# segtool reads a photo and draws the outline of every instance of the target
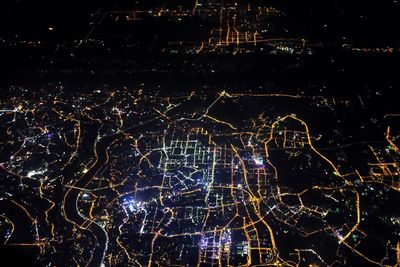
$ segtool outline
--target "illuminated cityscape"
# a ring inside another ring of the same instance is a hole
[[[236,1],[214,0],[172,1],[134,1],[122,0],[83,4],[73,1],[56,6],[47,0],[36,2],[22,1],[5,1],[0,32],[0,52],[2,56],[0,88],[0,252],[6,266],[367,266],[400,266],[400,111],[396,95],[400,86],[397,70],[400,64],[400,24],[393,20],[400,8],[396,0],[380,8],[386,12],[377,15],[367,3],[364,7],[336,1],[328,1],[332,8],[323,7],[316,1],[302,1],[304,6],[287,1]]]

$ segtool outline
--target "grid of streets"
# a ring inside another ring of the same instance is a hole
[[[69,264],[115,266],[125,265],[144,266],[300,266],[304,263],[319,265],[345,264],[348,257],[355,257],[367,264],[394,266],[399,263],[400,244],[398,232],[399,216],[381,215],[386,223],[380,236],[367,222],[375,219],[376,211],[398,198],[399,184],[398,114],[388,114],[364,127],[373,129],[377,123],[386,125],[378,142],[341,143],[333,122],[331,126],[322,124],[327,130],[317,130],[309,122],[321,117],[307,113],[307,107],[317,108],[320,115],[333,119],[342,112],[359,109],[357,99],[337,99],[329,97],[284,94],[232,93],[224,91],[215,94],[206,92],[163,96],[156,90],[144,94],[142,90],[99,90],[66,98],[61,87],[51,93],[28,97],[28,92],[18,89],[22,94],[2,103],[0,118],[2,127],[1,200],[1,239],[4,245],[37,248],[40,262],[57,262],[58,251],[63,250],[70,258]],[[29,240],[18,238],[24,231]],[[375,250],[367,249],[371,243]]]

